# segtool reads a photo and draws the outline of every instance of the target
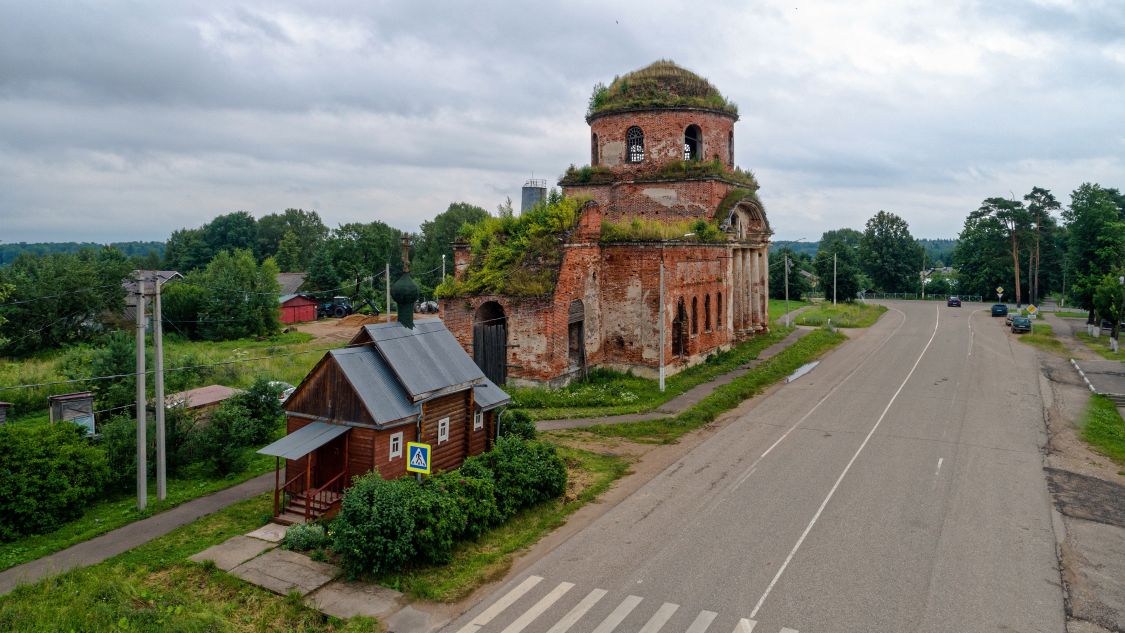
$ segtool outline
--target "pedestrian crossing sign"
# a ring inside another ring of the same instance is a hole
[[[431,470],[431,445],[423,443],[408,442],[407,446],[408,450],[408,458],[406,471],[425,474],[430,474]]]

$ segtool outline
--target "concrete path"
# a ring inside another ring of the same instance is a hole
[[[544,431],[577,428],[606,423],[627,423],[662,419],[674,416],[695,405],[723,385],[727,384],[744,375],[762,362],[776,355],[809,333],[812,329],[798,328],[781,341],[764,349],[757,358],[734,370],[720,376],[711,381],[701,384],[666,402],[650,412],[624,415],[537,421],[536,426],[538,430]],[[801,310],[796,310],[790,313],[795,314]]]
[[[168,533],[203,516],[216,512],[232,504],[258,495],[273,489],[275,474],[270,472],[218,492],[183,503],[171,509],[135,522],[42,558],[0,572],[0,595],[7,594],[20,584],[31,583],[48,576],[58,574],[74,568],[96,564]]]

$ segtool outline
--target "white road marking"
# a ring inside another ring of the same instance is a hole
[[[543,580],[540,576],[529,576],[523,582],[497,601],[471,621],[460,629],[458,633],[474,633],[487,624],[536,585]]]
[[[757,623],[756,621],[744,618],[739,621],[734,630],[733,633],[752,633]]]
[[[572,588],[574,587],[574,583],[562,582],[530,608],[505,628],[502,633],[519,633],[564,595]]]
[[[617,606],[598,626],[592,633],[611,633],[633,610],[644,599],[634,595],[628,595],[622,603]]]
[[[732,487],[732,490],[739,487],[756,471],[756,467],[751,469],[738,479]]]
[[[941,467],[943,463],[943,458],[938,458],[937,462],[937,466],[935,472],[935,478],[939,475]]]
[[[783,627],[779,633],[799,633],[799,631],[787,627]]]
[[[903,318],[902,322],[874,349],[870,352],[836,385],[825,395],[805,414],[790,427],[770,446],[756,459],[747,467],[747,471],[751,473],[763,459],[783,441],[798,427],[814,413],[818,410],[821,405],[831,397],[864,366],[867,361],[892,339],[906,322],[906,314],[896,308],[890,307],[889,309],[899,313]],[[746,481],[749,475],[745,474],[738,479],[736,483],[732,484],[705,509],[703,513],[709,513],[713,511],[725,500],[725,496]]]
[[[596,588],[590,592],[587,596],[574,607],[549,630],[548,633],[565,633],[598,602],[607,594],[606,590]]]
[[[925,354],[931,346],[936,336],[940,322],[940,310],[935,308],[936,317],[934,329],[927,343],[917,358],[911,369],[898,388],[865,438],[843,470],[801,535],[767,587],[765,591],[750,614],[751,618],[755,617],[814,526],[852,466],[865,447],[916,370]]]
[[[673,603],[664,603],[642,628],[639,633],[657,633],[673,615],[680,606]]]
[[[710,625],[713,620],[717,617],[717,613],[715,612],[704,610],[699,613],[699,614],[687,630],[686,633],[704,633]]]

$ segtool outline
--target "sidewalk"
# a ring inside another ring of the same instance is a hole
[[[0,595],[7,594],[20,584],[28,583],[78,567],[93,565],[150,541],[201,517],[218,511],[232,504],[272,490],[274,483],[274,472],[269,472],[221,491],[183,503],[171,509],[124,526],[50,555],[11,568],[0,573]]]
[[[722,375],[711,381],[701,384],[666,402],[650,412],[611,416],[549,420],[541,420],[536,423],[536,428],[541,431],[568,429],[608,423],[612,424],[636,422],[670,418],[690,408],[711,394],[716,388],[727,384],[744,375],[765,360],[776,355],[810,332],[811,329],[798,327],[784,339],[762,351],[757,358],[734,370]],[[794,316],[800,309],[789,313]]]

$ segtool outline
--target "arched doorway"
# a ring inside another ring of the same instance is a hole
[[[507,321],[502,307],[496,301],[489,301],[481,305],[474,315],[473,330],[473,357],[477,365],[488,378],[499,386],[506,383],[507,353]]]
[[[675,317],[672,323],[672,356],[679,357],[687,356],[687,339],[688,317],[684,299],[680,298],[678,302]]]
[[[570,302],[568,310],[568,364],[571,371],[585,369],[586,364],[584,326],[584,305],[582,301],[577,299]]]
[[[687,127],[684,134],[683,155],[684,160],[692,160],[697,161],[702,159],[703,151],[703,137],[701,129],[698,125],[692,124]]]

